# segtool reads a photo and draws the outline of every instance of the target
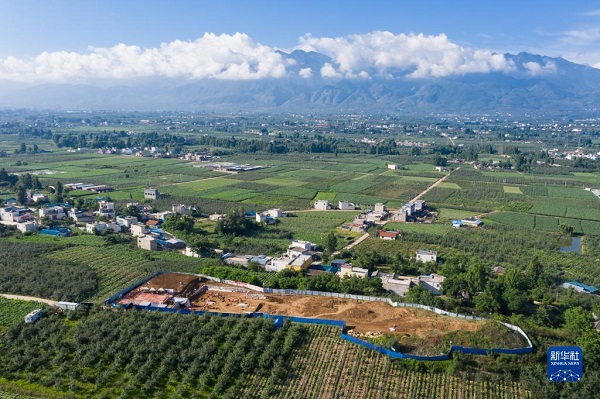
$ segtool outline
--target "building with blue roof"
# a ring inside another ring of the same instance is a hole
[[[566,282],[561,285],[562,288],[568,289],[572,289],[580,293],[595,294],[599,294],[598,289],[597,287],[591,286],[575,281],[569,281],[571,282]]]

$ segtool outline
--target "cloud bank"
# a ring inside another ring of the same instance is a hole
[[[315,70],[306,67],[298,68],[293,60],[287,59],[274,48],[257,42],[245,34],[206,34],[194,41],[175,41],[162,44],[155,48],[142,48],[132,45],[119,44],[109,48],[88,47],[87,52],[45,52],[31,59],[19,59],[15,57],[0,59],[0,79],[28,82],[81,82],[98,79],[125,80],[154,77],[175,78],[194,80],[207,78],[237,80],[280,78],[290,74],[305,78],[319,75],[323,77],[338,78],[342,77],[367,79],[376,75],[388,77],[403,76],[411,78],[441,77],[471,73],[510,72],[516,69],[514,63],[503,55],[484,50],[465,48],[450,41],[446,35],[400,34],[376,31],[370,33],[336,38],[303,36],[295,49],[320,52],[331,57],[332,61]],[[530,74],[550,72],[547,68],[530,65],[527,69]]]

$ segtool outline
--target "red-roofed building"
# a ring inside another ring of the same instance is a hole
[[[399,232],[397,231],[386,231],[383,230],[379,231],[379,238],[385,240],[395,240],[398,238],[399,234]]]
[[[148,220],[146,223],[147,226],[153,227],[157,227],[161,222],[157,220]]]

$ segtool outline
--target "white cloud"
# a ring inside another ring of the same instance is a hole
[[[246,35],[238,33],[232,35],[207,33],[195,41],[175,41],[163,44],[157,48],[143,49],[139,47],[120,44],[110,48],[100,48],[90,47],[87,53],[65,52],[45,52],[30,60],[21,60],[11,57],[0,60],[0,78],[24,81],[65,81],[95,79],[128,79],[144,77],[179,77],[193,79],[207,78],[230,79],[257,79],[269,77],[282,77],[286,71],[286,66],[282,57],[272,48],[256,42]]]
[[[562,32],[563,39],[572,43],[579,46],[599,40],[600,40],[600,28],[589,28],[591,29],[579,30],[571,30]]]
[[[291,59],[285,59],[275,48],[256,42],[246,34],[238,33],[232,35],[207,33],[193,41],[175,41],[162,44],[155,48],[143,48],[132,45],[119,44],[109,48],[89,47],[86,52],[45,52],[31,59],[21,59],[10,57],[0,60],[0,79],[5,79],[30,82],[80,82],[98,79],[133,79],[151,77],[161,77],[191,79],[247,79],[280,78],[293,71],[303,78],[308,78],[316,74],[330,78],[368,78],[379,75],[390,78],[398,73],[413,78],[441,77],[474,73],[502,72],[507,73],[514,71],[516,66],[502,55],[490,51],[462,47],[450,41],[446,35],[398,34],[381,31],[375,31],[370,33],[333,38],[305,36],[299,39],[298,49],[321,52],[333,59],[319,69],[299,66]],[[532,65],[527,69],[532,73],[548,72],[547,66],[536,67]],[[578,31],[570,31],[570,36],[576,36]],[[588,31],[591,36],[600,34]]]
[[[338,78],[342,76],[339,72],[337,72],[335,68],[329,63],[325,63],[325,64],[321,69],[320,74],[321,72],[321,76],[328,78]]]
[[[538,75],[552,73],[556,73],[556,66],[553,62],[547,61],[543,66],[536,62],[527,62],[523,63],[523,67],[526,69],[529,74],[534,75]]]
[[[312,69],[310,68],[303,68],[299,70],[299,76],[306,79],[310,78],[312,75]]]
[[[461,47],[451,42],[444,34],[427,36],[422,34],[394,34],[390,32],[375,31],[367,34],[359,35],[352,35],[342,38],[317,38],[310,36],[306,36],[300,39],[300,48],[307,51],[319,51],[332,57],[337,67],[337,72],[345,76],[354,77],[361,72],[371,67],[376,67],[384,76],[389,69],[400,69],[408,71],[408,76],[417,78],[424,77],[442,77],[451,75],[478,72],[482,73],[496,71],[507,72],[514,69],[514,65],[502,55],[483,50],[475,50]],[[332,71],[328,67],[325,72],[331,75]]]

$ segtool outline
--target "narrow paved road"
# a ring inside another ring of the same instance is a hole
[[[0,294],[0,297],[3,297],[9,299],[13,299],[27,301],[32,301],[37,302],[44,303],[48,305],[56,307],[58,306],[58,302],[56,301],[40,298],[35,297],[18,295],[6,294]]]
[[[454,170],[450,172],[435,182],[430,186],[420,193],[415,197],[408,202],[412,204],[423,196],[433,188],[434,188],[448,178],[454,171],[459,169],[459,167]],[[332,253],[332,257],[333,257],[339,254],[343,251],[348,250],[356,246],[365,240],[369,237],[369,233],[365,233],[365,234],[361,236],[351,243],[347,245],[341,249]],[[389,219],[380,223],[379,225],[382,226],[389,222]]]

